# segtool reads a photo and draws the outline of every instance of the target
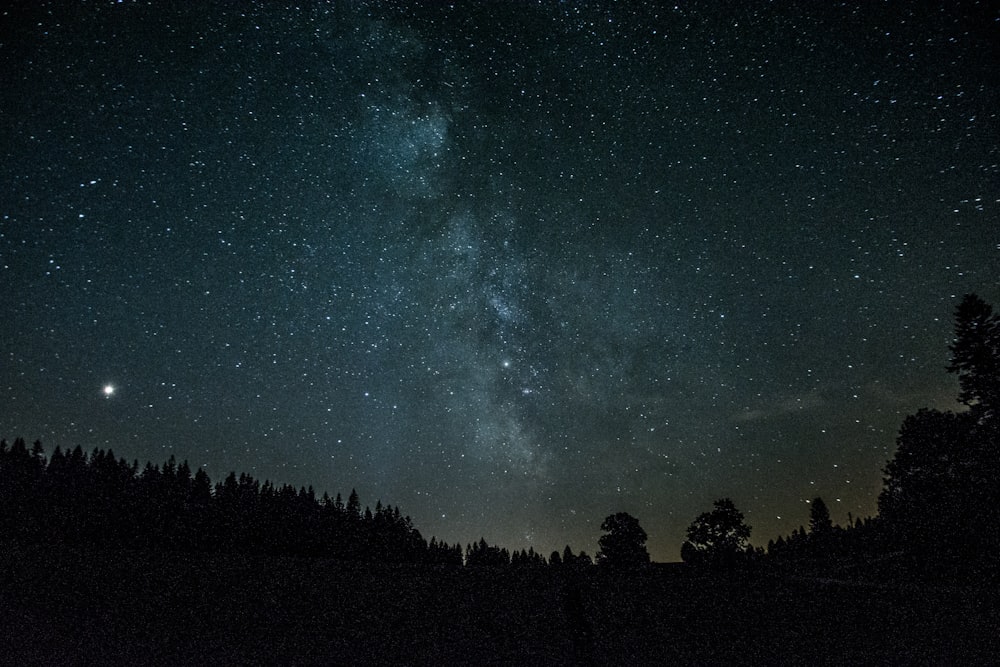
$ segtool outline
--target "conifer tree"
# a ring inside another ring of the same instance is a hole
[[[810,532],[814,535],[824,535],[830,532],[833,527],[828,507],[821,497],[817,497],[811,501],[810,512]]]

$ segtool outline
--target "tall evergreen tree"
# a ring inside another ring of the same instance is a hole
[[[951,347],[952,357],[948,370],[958,374],[960,387],[959,400],[970,407],[966,412],[956,412],[922,409],[904,420],[897,438],[897,451],[885,467],[884,487],[878,499],[880,522],[895,548],[901,547],[936,567],[948,563],[975,568],[988,561],[995,562],[995,554],[1000,552],[1000,385],[1000,321],[990,305],[971,293],[963,299],[955,313],[955,337]]]
[[[814,535],[824,535],[829,533],[833,528],[832,522],[828,507],[821,497],[817,497],[811,501],[810,508],[810,532]]]
[[[356,490],[353,488],[347,502],[346,509],[349,518],[353,519],[360,518],[362,513],[359,496]]]
[[[950,347],[952,358],[947,370],[958,375],[961,390],[959,400],[989,415],[995,415],[1000,407],[1000,316],[994,314],[991,306],[974,294],[967,294],[957,308],[955,314],[955,333],[953,342]]]

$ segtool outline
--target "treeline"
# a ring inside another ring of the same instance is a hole
[[[510,551],[506,548],[488,544],[484,538],[467,546],[465,560],[467,566],[478,566],[498,568],[515,567],[540,567],[548,565],[559,567],[566,567],[587,566],[594,563],[586,552],[582,551],[576,555],[568,544],[562,553],[555,551],[551,553],[548,560],[541,554],[534,551],[533,546],[526,549]]]
[[[95,449],[88,457],[79,446],[67,453],[57,447],[47,459],[39,441],[29,449],[20,437],[11,446],[0,440],[0,537],[39,543],[64,544],[94,544],[127,548],[322,557],[369,562],[462,565],[462,546],[425,540],[399,508],[376,503],[375,509],[362,508],[357,492],[352,491],[345,503],[340,495],[317,497],[312,487],[298,489],[259,481],[248,475],[231,473],[215,486],[202,468],[193,472],[186,461],[178,464],[172,456],[164,465],[129,463],[109,450]]]
[[[768,549],[777,558],[840,563],[863,560],[877,566],[898,565],[908,571],[949,578],[980,579],[997,577],[1000,563],[1000,318],[988,303],[972,293],[964,297],[955,311],[955,326],[948,371],[958,376],[960,391],[958,399],[966,408],[958,412],[923,409],[905,418],[899,430],[895,455],[884,467],[884,487],[878,499],[878,515],[873,519],[855,522],[844,528],[831,526],[825,503],[813,501],[808,535],[803,529]]]
[[[884,468],[884,487],[878,499],[878,516],[861,520],[849,516],[847,526],[834,525],[822,497],[811,500],[808,531],[804,526],[769,543],[766,550],[749,546],[750,528],[729,498],[716,501],[714,509],[697,517],[688,529],[688,538],[681,551],[685,561],[696,565],[729,566],[768,563],[813,572],[825,571],[830,574],[892,576],[899,574],[923,574],[940,578],[979,580],[1000,578],[1000,316],[977,295],[966,295],[955,312],[955,332],[948,371],[957,374],[961,390],[958,399],[966,408],[958,412],[923,409],[905,419],[898,434],[896,453]]]
[[[357,491],[352,490],[345,503],[341,495],[318,497],[312,487],[275,486],[269,480],[262,483],[247,474],[232,473],[215,485],[203,469],[192,470],[186,461],[178,464],[173,456],[162,465],[129,463],[109,450],[95,449],[88,455],[78,446],[67,453],[57,446],[49,458],[38,440],[29,448],[22,437],[10,444],[0,439],[0,538],[51,545],[84,544],[134,549],[328,558],[375,563],[402,563],[460,567],[524,567],[589,565],[593,561],[584,551],[576,555],[568,544],[562,553],[553,552],[548,560],[532,548],[511,551],[480,540],[463,547],[435,539],[426,540],[397,506],[362,507]]]
[[[376,503],[374,511],[362,506],[355,490],[344,503],[340,495],[317,498],[312,487],[298,489],[231,473],[214,487],[207,474],[173,458],[160,466],[116,459],[113,452],[95,449],[88,457],[79,446],[67,453],[57,447],[49,459],[38,441],[29,449],[22,438],[10,445],[0,440],[0,538],[57,544],[92,543],[133,548],[324,557],[353,561],[483,567],[583,566],[595,562],[585,553],[574,554],[570,546],[545,558],[531,549],[512,552],[481,540],[465,547],[424,539],[400,509]],[[848,575],[922,571],[945,577],[1000,577],[1000,318],[980,297],[967,295],[957,309],[950,371],[958,375],[964,411],[922,410],[904,420],[897,441],[897,452],[884,468],[884,488],[878,500],[879,513],[875,518],[849,519],[846,526],[834,525],[822,497],[811,500],[808,531],[804,526],[769,543],[766,549],[749,545],[751,529],[731,499],[723,498],[691,523],[680,554],[688,564],[716,568],[768,564],[806,571]],[[596,563],[625,569],[647,566],[646,534],[635,518],[620,512],[604,519]]]
[[[886,539],[877,518],[855,518],[849,515],[847,525],[841,526],[831,521],[828,509],[822,498],[816,497],[810,503],[810,515],[808,528],[801,526],[786,537],[782,536],[768,542],[766,554],[772,562],[793,564],[800,568],[828,570],[833,566],[843,569],[850,569],[855,561],[873,562],[873,557],[877,560],[879,554],[891,553],[891,546]]]

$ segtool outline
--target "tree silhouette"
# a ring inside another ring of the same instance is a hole
[[[894,548],[900,548],[936,567],[945,564],[974,569],[991,561],[1000,548],[1000,432],[1000,320],[989,305],[971,293],[962,300],[955,313],[955,333],[948,370],[958,374],[961,391],[958,399],[970,408],[962,413],[923,409],[905,419],[897,436],[897,451],[884,468],[884,487],[878,499],[879,515],[885,534]]]
[[[511,563],[511,557],[507,549],[489,545],[486,542],[482,537],[480,541],[467,545],[465,560],[465,565],[471,567],[495,567],[500,568],[509,566]]]
[[[354,490],[347,506],[326,494],[318,501],[313,487],[280,486],[233,472],[215,486],[202,468],[193,473],[189,463],[170,457],[163,465],[128,463],[109,450],[94,449],[89,458],[79,446],[68,452],[57,447],[48,461],[40,441],[30,448],[20,437],[11,445],[0,442],[0,538],[48,545],[89,544],[161,551],[205,551],[293,556],[318,556],[372,562],[399,563],[432,563],[452,567],[462,566],[462,548],[435,542],[432,550],[408,517],[397,508],[377,503],[375,512],[360,513],[360,499]],[[537,564],[545,561],[531,549],[524,553],[526,564]],[[501,555],[510,560],[505,550],[496,550]]]
[[[627,513],[621,512],[609,516],[602,522],[601,529],[607,533],[599,539],[600,549],[597,554],[597,562],[601,565],[623,568],[630,568],[641,567],[649,564],[649,555],[645,545],[647,538],[647,534],[641,527],[637,519]]]
[[[829,534],[833,527],[828,507],[821,497],[817,497],[811,501],[809,526],[811,534],[818,536]]]
[[[723,498],[714,502],[714,509],[698,516],[690,525],[687,530],[688,539],[682,547],[681,554],[684,561],[693,564],[707,564],[715,566],[730,566],[737,562],[747,551],[748,541],[752,528],[745,524],[743,515],[729,498]]]
[[[950,348],[953,356],[947,370],[958,374],[961,390],[958,400],[989,415],[995,415],[1000,405],[1000,316],[994,314],[991,306],[974,294],[967,294],[955,311],[955,336]]]
[[[527,550],[523,549],[514,552],[511,556],[511,566],[519,568],[537,568],[546,565],[544,557],[534,551],[533,547],[529,547]]]
[[[959,533],[976,521],[978,510],[991,510],[972,502],[975,496],[989,491],[985,488],[997,482],[981,479],[974,447],[970,447],[973,436],[974,418],[971,413],[957,413],[923,409],[905,419],[897,439],[897,452],[885,467],[884,488],[878,499],[879,513],[896,539],[923,550],[933,550],[937,544],[944,549],[949,542],[954,546]]]
[[[352,489],[351,493],[348,499],[346,510],[348,516],[351,520],[361,518],[361,507],[359,497],[355,489]]]

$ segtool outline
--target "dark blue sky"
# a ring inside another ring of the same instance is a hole
[[[109,447],[129,459],[187,459],[217,480],[233,469],[258,477],[398,504],[426,536],[465,543],[480,537],[513,548],[596,550],[600,521],[612,511],[629,511],[646,527],[654,559],[675,559],[687,524],[717,498],[729,495],[746,514],[758,544],[807,522],[809,498],[823,496],[837,521],[871,514],[901,418],[923,406],[952,407],[957,383],[945,373],[953,307],[970,290],[1000,305],[1000,15],[986,3],[772,3],[767,6],[606,2],[301,3],[298,9],[267,2],[242,11],[233,3],[41,2],[0,13],[0,336],[0,436],[40,438],[48,447]]]

